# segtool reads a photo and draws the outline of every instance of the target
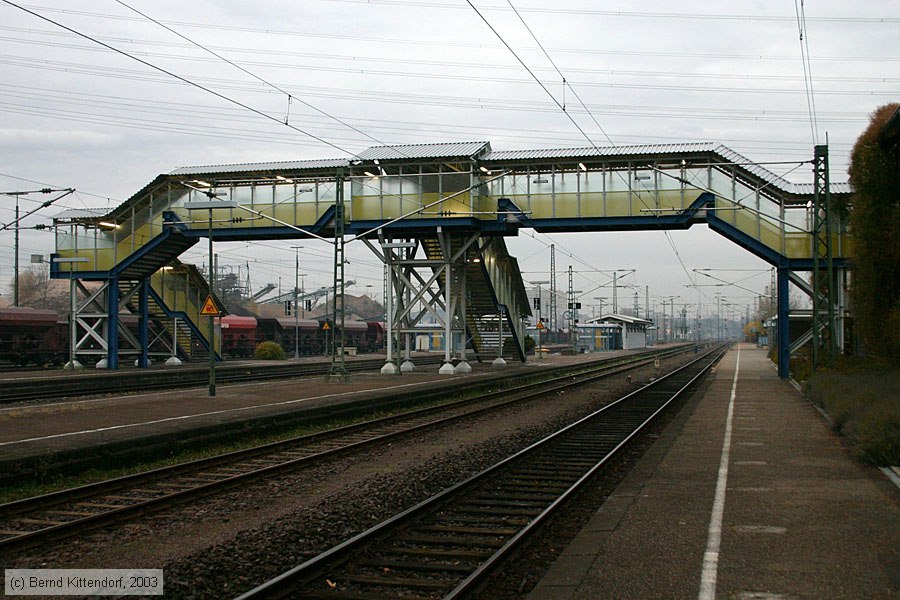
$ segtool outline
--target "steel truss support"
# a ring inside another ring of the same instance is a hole
[[[555,244],[551,244],[550,249],[550,290],[549,313],[549,338],[548,342],[556,342],[555,338],[556,332],[559,328],[557,316],[558,309],[557,302],[556,262],[555,253]]]
[[[832,214],[827,145],[817,145],[814,149],[813,169],[814,179],[813,200],[808,204],[812,251],[812,272],[808,279],[796,270],[783,266],[777,267],[777,314],[776,337],[779,377],[790,378],[789,358],[807,343],[811,343],[811,360],[813,369],[832,365],[844,346],[844,315],[846,304],[846,283],[847,271],[845,267],[835,267],[833,257],[840,226]],[[811,298],[811,328],[791,342],[789,330],[789,288],[791,283]]]
[[[138,281],[123,281],[112,279],[106,281],[96,288],[88,288],[81,280],[71,279],[70,287],[69,361],[66,369],[81,368],[78,358],[96,357],[96,368],[117,369],[123,357],[133,357],[136,366],[143,368],[150,366],[150,356],[167,357],[176,356],[175,338],[169,338],[165,327],[160,326],[151,330],[150,301],[150,279]],[[123,321],[124,317],[132,317],[130,322]]]
[[[815,310],[795,310],[793,317],[813,316],[812,327],[791,340],[789,334],[789,321],[792,314],[790,309],[789,292],[791,284],[814,300],[815,296],[813,284],[808,281],[808,276],[801,271],[795,271],[788,268],[777,268],[776,309],[777,319],[775,340],[778,348],[779,375],[784,378],[791,376],[788,370],[782,370],[782,359],[787,360],[807,344],[815,341],[817,328],[819,332],[819,340],[823,340],[821,331],[826,326],[815,321]],[[830,300],[820,300],[820,312],[827,312],[824,307],[824,301],[832,302],[831,311],[835,315],[834,322],[835,356],[840,352],[844,342],[844,321],[843,316],[846,305],[846,268],[833,268],[830,286],[834,291],[834,298]],[[820,366],[827,364],[819,351]],[[786,345],[786,354],[782,354],[782,340]],[[782,323],[786,324],[782,331]]]
[[[339,170],[336,179],[336,188],[334,222],[334,267],[333,326],[331,332],[331,364],[328,378],[333,381],[347,382],[351,378],[345,363],[345,266],[346,262],[345,253],[345,219],[344,180],[343,171]]]
[[[443,333],[445,365],[440,369],[443,374],[468,372],[471,368],[466,361],[465,347],[468,342],[466,331],[466,262],[470,253],[478,253],[479,234],[456,236],[439,230],[435,237],[428,239],[390,238],[380,235],[378,245],[369,240],[363,240],[384,264],[387,274],[386,298],[386,330],[388,355],[381,373],[394,374],[415,370],[410,355],[417,335]],[[455,368],[452,362],[457,357],[459,361]]]
[[[138,311],[139,315],[138,328],[138,347],[140,352],[137,361],[137,366],[141,368],[145,368],[149,367],[149,349],[150,345],[149,332],[149,293],[150,283],[149,278],[144,278],[138,285]]]
[[[137,299],[139,312],[145,311],[147,304],[145,286],[136,284],[123,294],[119,279],[114,278],[104,282],[95,289],[89,289],[79,280],[73,280],[70,289],[70,304],[72,308],[70,331],[70,363],[79,356],[98,356],[97,368],[117,369],[122,355],[136,356],[139,364],[143,355],[145,364],[150,344],[148,331],[149,324],[145,314],[139,316],[137,335],[121,321],[121,317],[132,314],[128,307]]]
[[[812,358],[813,368],[832,365],[838,353],[838,342],[835,326],[835,317],[836,283],[833,262],[832,242],[834,235],[831,213],[831,197],[829,185],[828,152],[828,145],[816,145],[814,151],[814,159],[813,163],[814,179],[812,250],[813,263],[812,282]]]

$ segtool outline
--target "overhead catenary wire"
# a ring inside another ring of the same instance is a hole
[[[551,98],[594,149],[599,153],[599,149],[592,139],[539,79],[493,26],[470,0],[466,0],[468,4],[523,67]],[[565,83],[565,77],[539,41],[536,36],[515,8],[511,0],[507,0],[509,5],[537,43]],[[668,231],[664,231],[665,235],[677,258],[681,267],[690,282],[694,282],[675,245],[674,241]],[[609,136],[582,102],[582,106],[591,116],[595,123],[609,142],[616,147]],[[681,177],[675,177],[652,166],[653,170],[680,181]],[[639,191],[636,197],[646,206]],[[623,178],[620,172],[618,177]]]
[[[569,100],[569,104],[566,105],[567,110],[573,110],[575,107],[575,101],[573,96]],[[318,130],[313,127],[311,130],[320,135],[329,139],[331,139],[328,134],[324,134],[319,130]],[[305,126],[294,120],[296,118],[292,109],[291,122],[300,126],[303,127]],[[363,129],[366,129],[366,124],[354,121],[350,121],[355,125]],[[618,142],[622,143],[623,138],[617,135],[612,137]],[[278,82],[284,81],[284,80],[276,75],[272,80]],[[218,103],[211,98],[207,99],[207,103],[212,104]],[[587,129],[590,131],[591,128],[587,122],[581,120],[582,124],[588,125]],[[552,86],[551,89],[555,92],[553,93],[558,93],[558,90],[556,86]],[[505,61],[498,61],[506,64],[510,64],[510,61],[503,60]],[[381,34],[381,31],[373,31],[374,34],[377,35]],[[600,113],[596,113],[601,120],[601,122],[605,120],[601,116],[600,118]],[[234,58],[232,54],[226,52],[226,55],[232,58]],[[802,119],[798,119],[801,125],[805,125]],[[286,130],[282,133],[288,134],[292,133],[288,130]],[[359,151],[358,148],[351,146],[352,149]],[[371,113],[377,114],[379,111],[376,110]],[[274,151],[276,152],[280,152],[280,150],[276,148]],[[799,89],[799,83],[794,85]],[[286,89],[293,89],[289,85]],[[278,117],[283,117],[283,114],[279,114]],[[527,46],[531,46],[533,44],[527,43]],[[340,112],[341,116],[346,113]],[[189,33],[196,33],[196,31],[192,31]],[[240,136],[240,133],[236,133],[236,135]],[[491,44],[495,46],[498,44],[494,43],[495,44]],[[525,56],[527,61],[528,57],[529,56]],[[589,100],[589,96],[585,98]],[[342,144],[343,146],[344,144],[340,142],[337,142]],[[164,94],[168,96],[170,94]],[[254,101],[252,104],[256,104]],[[577,114],[575,118],[578,118]],[[172,119],[173,121],[178,119]],[[392,134],[386,134],[389,136]],[[331,141],[337,141],[336,139]],[[244,24],[243,22],[239,24]],[[223,37],[222,35],[218,37]],[[160,64],[165,64],[164,62]],[[296,109],[296,104],[294,106]],[[303,112],[302,110],[298,112]],[[248,129],[252,127],[251,125]],[[537,22],[534,23],[537,25]],[[231,41],[230,39],[227,41]],[[250,67],[251,69],[254,67]],[[581,91],[584,92],[584,90]],[[169,36],[164,36],[167,37]],[[245,44],[248,45],[250,44]],[[204,57],[207,58],[209,57]],[[256,86],[259,87],[261,86]],[[278,111],[273,111],[276,112]]]
[[[649,18],[684,20],[735,20],[744,22],[749,21],[776,21],[780,22],[791,21],[792,17],[785,15],[774,15],[719,13],[685,13],[630,11],[575,8],[567,8],[560,6],[555,6],[551,8],[534,6],[522,10],[528,12],[550,14],[584,15],[610,17]],[[328,2],[356,4],[431,7],[461,10],[461,5],[457,3],[438,2],[434,0],[323,0]],[[815,20],[837,22],[886,23],[900,22],[900,18],[870,17],[819,17]],[[496,6],[488,6],[486,10],[498,11],[503,9]]]
[[[288,113],[283,122],[285,126],[290,126],[289,120],[290,106],[295,99],[300,103],[309,108],[380,144],[387,145],[386,143],[366,133],[352,125],[283,89],[277,85],[257,75],[213,50],[186,36],[143,12],[140,11],[121,0],[114,0],[119,4],[149,20],[184,40],[223,61],[259,81],[279,91],[287,97],[288,105]]]
[[[61,105],[84,105],[96,108],[106,106],[113,110],[121,108],[130,112],[145,112],[150,114],[181,115],[198,118],[219,116],[219,110],[228,111],[229,121],[251,122],[252,116],[242,117],[242,109],[226,107],[215,109],[210,106],[115,95],[104,95],[0,83],[0,95],[28,100],[28,106],[34,106],[36,102],[57,103]],[[408,120],[400,121],[381,119],[366,124],[369,129],[383,129],[393,132],[408,132],[421,133],[425,127],[429,133],[443,133],[447,130],[461,130],[468,131],[468,127],[455,124]],[[538,128],[532,130],[536,135],[528,135],[517,128],[505,128],[492,125],[491,130],[502,139],[520,140],[525,142],[536,141],[556,143],[571,143],[571,134],[567,131],[542,129]],[[715,141],[728,144],[753,145],[754,149],[762,151],[800,151],[800,146],[793,147],[794,142],[783,142],[775,140],[751,140],[738,138],[712,139],[697,138],[697,141]],[[797,116],[806,115],[807,111],[766,111],[766,114],[758,114],[754,120],[762,120],[767,116],[780,115],[787,119],[793,119]],[[630,133],[621,135],[628,139],[642,139],[682,141],[682,137],[651,136]],[[829,146],[849,150],[852,144],[836,142]],[[665,112],[666,106],[644,106],[649,111]],[[309,125],[322,128],[323,124],[310,120]],[[765,161],[754,161],[753,164],[773,164]],[[711,109],[712,112],[721,112],[725,109]],[[797,161],[782,161],[786,164],[793,164]],[[843,113],[828,113],[840,117]],[[734,115],[741,115],[743,111],[736,111]],[[753,144],[768,144],[761,147]],[[848,117],[856,113],[845,113]]]
[[[108,49],[197,88],[270,120],[274,121],[302,134],[351,156],[355,158],[357,154],[321,137],[290,124],[288,117],[281,121],[272,115],[229,97],[214,90],[133,55],[120,49],[17,4],[8,0],[2,0],[7,4]],[[122,2],[117,0],[122,5],[189,41],[187,38]],[[221,56],[216,53],[204,48],[209,52],[269,85],[271,84]],[[346,123],[308,103],[302,102],[308,107],[345,125]],[[305,233],[322,240],[320,236],[305,231]],[[290,102],[291,95],[276,86],[272,86],[287,94]],[[377,138],[364,134],[371,139],[383,144]],[[346,125],[359,133],[363,133],[354,127]],[[241,208],[254,212],[246,207]],[[438,204],[446,199],[432,204]]]
[[[265,30],[236,26],[226,26],[212,23],[168,22],[184,27],[247,33],[261,33],[299,37],[322,38],[369,42],[383,44],[440,46],[450,48],[471,48],[484,49],[493,47],[480,43],[450,42],[443,40],[376,37],[341,34],[292,31]],[[642,57],[704,59],[724,59],[766,62],[777,61],[795,61],[797,56],[773,54],[732,54],[719,52],[715,53],[583,48],[551,48],[555,53]],[[233,46],[211,46],[215,49],[255,54],[285,56],[343,58],[347,60],[358,60],[363,57],[291,51],[268,48],[244,48]],[[839,55],[810,57],[809,61],[822,62],[900,62],[900,57],[866,54],[854,56]],[[504,65],[485,65],[481,63],[455,63],[419,61],[414,59],[394,59],[376,56],[366,56],[367,61],[415,64],[434,64],[472,68],[501,69],[511,68]],[[96,37],[115,43],[138,43],[155,46],[184,48],[183,44],[153,40],[140,40],[132,37],[124,38],[105,36]],[[64,32],[38,30],[4,25],[0,25],[0,30],[51,36],[69,36]],[[84,13],[94,17],[135,20],[139,19],[107,14]],[[678,76],[718,77],[726,74],[671,73]],[[764,78],[796,78],[796,76],[777,76],[768,74],[758,76]],[[32,42],[11,38],[3,38],[9,41]],[[593,69],[575,69],[575,71],[593,72]],[[43,7],[46,12],[53,12],[49,7]]]
[[[810,126],[812,140],[813,144],[818,144],[818,130],[812,79],[811,66],[808,60],[809,52],[805,13],[804,0],[794,0],[796,16],[798,28],[801,58]]]
[[[246,109],[279,124],[290,128],[323,144],[355,157],[355,153],[302,129],[282,121],[278,118],[265,112],[250,106],[182,76],[160,67],[84,33],[61,23],[9,0],[0,0],[5,3],[20,10],[106,48],[112,51],[176,79],[191,86],[195,87],[228,102]]]

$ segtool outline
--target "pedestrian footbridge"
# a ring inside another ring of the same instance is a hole
[[[92,332],[103,331],[109,366],[116,367],[119,352],[133,352],[142,364],[147,362],[146,338],[137,340],[137,348],[120,348],[117,316],[133,311],[170,329],[180,327],[180,352],[187,356],[218,345],[206,339],[198,311],[210,289],[196,270],[178,262],[179,254],[210,234],[215,242],[315,238],[334,241],[335,231],[344,230],[344,243],[366,243],[383,262],[389,286],[390,325],[396,342],[413,333],[429,312],[443,331],[460,340],[451,351],[464,360],[467,351],[480,359],[498,354],[502,343],[524,360],[523,318],[531,314],[516,260],[508,254],[503,238],[524,228],[544,232],[592,232],[683,229],[702,223],[777,268],[786,324],[788,281],[805,288],[798,271],[811,271],[826,260],[842,278],[847,258],[852,255],[852,241],[836,218],[823,221],[825,190],[836,196],[851,193],[847,183],[825,184],[794,184],[723,146],[709,143],[503,151],[493,151],[489,142],[374,146],[350,158],[239,164],[182,168],[159,176],[117,208],[102,213],[61,214],[56,220],[56,245],[51,276],[73,280],[73,302]],[[76,281],[85,291],[84,281],[101,281],[102,295],[92,291],[90,318],[75,299]],[[843,302],[838,299],[837,314],[843,315]],[[88,318],[105,319],[101,327]]]

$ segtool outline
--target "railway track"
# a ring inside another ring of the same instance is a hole
[[[717,349],[538,442],[482,472],[385,521],[240,596],[239,600],[298,597],[348,600],[462,598],[482,587],[490,575],[563,505],[576,494],[621,449],[698,380],[725,352]]]
[[[61,538],[148,512],[162,510],[177,503],[226,490],[259,478],[311,465],[341,453],[351,452],[407,434],[490,411],[636,368],[666,357],[689,351],[689,347],[630,356],[616,360],[583,365],[582,372],[573,372],[571,366],[554,377],[439,405],[243,450],[0,505],[0,550],[7,552]]]
[[[0,404],[50,398],[55,399],[114,393],[142,392],[205,386],[210,378],[208,368],[182,368],[162,371],[130,371],[62,375],[50,377],[22,378],[3,378],[0,387]],[[328,372],[331,363],[323,362],[270,365],[222,365],[216,367],[216,380],[219,385],[322,375]],[[384,358],[346,361],[345,365],[350,372],[378,370],[384,363]],[[440,364],[443,360],[437,356],[417,357],[416,362],[420,365]]]

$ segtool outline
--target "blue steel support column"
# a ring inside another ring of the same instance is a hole
[[[108,321],[107,334],[108,353],[107,354],[107,368],[111,370],[118,369],[118,323],[119,301],[119,282],[118,278],[111,278],[108,283],[107,290]]]
[[[789,269],[780,266],[777,270],[777,335],[778,371],[779,378],[786,379],[790,377],[790,369],[789,365],[790,353],[789,318]]]
[[[149,312],[148,304],[149,290],[150,283],[149,278],[143,278],[139,285],[139,319],[138,340],[140,348],[140,352],[137,365],[141,368],[147,368],[149,365]]]

